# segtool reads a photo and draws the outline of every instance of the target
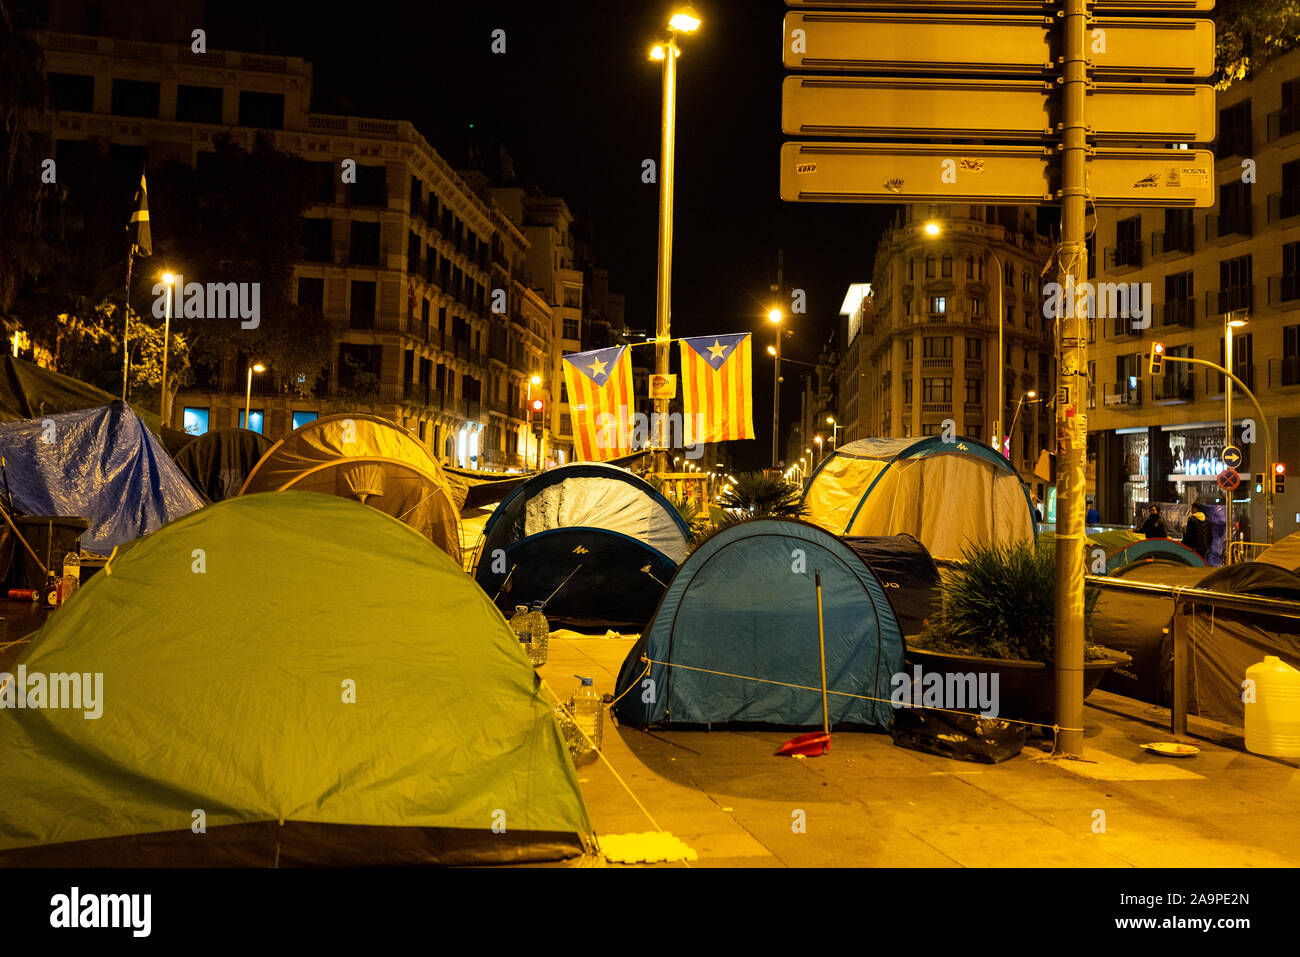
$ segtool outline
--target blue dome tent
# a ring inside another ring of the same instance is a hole
[[[474,578],[507,614],[515,605],[545,600],[548,620],[579,627],[611,627],[640,630],[648,621],[671,576],[688,551],[689,528],[673,506],[648,483],[626,470],[605,464],[583,462],[554,468],[529,479],[504,498],[485,525]]]
[[[904,641],[891,604],[873,572],[849,546],[816,526],[800,521],[760,518],[729,525],[703,542],[677,571],[645,633],[624,662],[618,677],[616,715],[632,725],[763,725],[808,727],[821,726],[820,664],[815,574],[821,574],[829,712],[832,725],[889,727],[891,720],[891,677],[903,670]]]

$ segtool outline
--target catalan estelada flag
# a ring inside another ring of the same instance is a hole
[[[145,175],[142,171],[139,188],[134,198],[136,204],[127,227],[128,232],[133,226],[137,230],[133,241],[135,256],[148,257],[152,255],[151,227],[147,196],[147,187]]]
[[[684,441],[686,445],[754,438],[752,387],[752,338],[751,333],[681,338],[682,397],[684,412]]]
[[[575,449],[575,460],[603,461],[631,453],[630,416],[634,409],[633,376],[630,349],[627,345],[562,356]]]

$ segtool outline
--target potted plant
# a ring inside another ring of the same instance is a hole
[[[1055,677],[1053,665],[1055,652],[1055,564],[1053,547],[1036,548],[1029,542],[1008,545],[982,544],[963,550],[963,561],[943,571],[938,609],[927,620],[923,633],[908,644],[907,659],[927,672],[955,675],[984,672],[998,677],[999,717],[1052,723],[1055,709]],[[1111,668],[1132,661],[1127,654],[1100,646],[1091,640],[1093,614],[1100,591],[1095,586],[1084,586],[1084,694],[1086,698]]]

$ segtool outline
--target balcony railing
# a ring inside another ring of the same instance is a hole
[[[1300,308],[1300,276],[1300,274],[1276,274],[1269,277],[1268,284],[1269,305],[1280,305],[1288,303],[1295,303],[1295,308]]]
[[[1103,406],[1107,408],[1118,407],[1136,407],[1141,405],[1141,383],[1131,384],[1124,382],[1117,383],[1105,383],[1103,389]]]
[[[1300,189],[1294,189],[1271,194],[1267,197],[1267,217],[1270,224],[1282,221],[1300,215]]]
[[[1207,315],[1220,316],[1228,312],[1241,309],[1250,310],[1254,305],[1254,285],[1243,285],[1207,292]]]
[[[922,359],[922,368],[948,368],[952,366],[952,357],[926,357]]]
[[[1194,378],[1183,369],[1152,378],[1152,400],[1158,402],[1191,402],[1194,397]]]
[[[1175,326],[1190,327],[1194,326],[1196,300],[1190,297],[1181,299],[1169,300],[1162,304],[1161,311],[1162,326]]]
[[[1151,244],[1152,256],[1160,256],[1176,253],[1190,253],[1194,251],[1194,231],[1189,228],[1176,231],[1157,231],[1152,233]]]
[[[1300,386],[1300,356],[1295,355],[1278,358],[1268,359],[1268,383],[1270,387],[1285,387]]]
[[[1235,236],[1250,236],[1253,232],[1252,225],[1253,219],[1252,206],[1248,205],[1227,214],[1210,214],[1206,220],[1206,238],[1210,241],[1214,241]]]
[[[1109,270],[1141,267],[1142,261],[1142,244],[1138,242],[1127,242],[1108,247],[1104,250],[1105,268]]]

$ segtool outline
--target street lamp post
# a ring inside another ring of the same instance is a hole
[[[266,367],[261,363],[251,363],[248,368],[247,373],[246,400],[244,422],[244,428],[251,430],[251,389],[253,374],[265,372]]]
[[[1236,310],[1225,315],[1225,368],[1230,371],[1234,370],[1233,351],[1233,330],[1244,326],[1246,322]],[[1233,446],[1233,416],[1232,407],[1234,383],[1231,378],[1224,376],[1225,425],[1225,434],[1224,447]],[[1225,490],[1225,527],[1227,543],[1225,549],[1225,563],[1230,559],[1226,557],[1231,555],[1231,544],[1233,540],[1233,503],[1231,490]],[[1271,464],[1266,463],[1265,468],[1271,468]]]
[[[167,427],[169,423],[169,406],[167,400],[168,361],[170,336],[170,323],[175,275],[170,272],[165,272],[162,278],[167,287],[167,291],[165,299],[165,319],[162,354],[160,413],[161,427]]]
[[[832,425],[833,431],[831,439],[832,444],[836,449],[838,446],[837,435],[839,430],[842,430],[844,427],[837,424],[834,417],[827,417],[827,424]]]
[[[774,308],[768,313],[768,319],[775,325],[775,348],[769,348],[769,352],[774,356],[774,398],[772,452],[772,459],[771,466],[774,471],[778,468],[779,460],[778,438],[779,430],[780,378],[781,346],[782,330],[780,324],[783,317],[780,309]]]
[[[1004,279],[1002,261],[992,245],[981,239],[964,234],[961,239],[987,251],[992,258],[996,276],[994,287],[998,329],[997,381],[997,395],[995,405],[996,415],[994,423],[998,451],[1009,459],[1009,452],[1003,452],[1005,391],[1004,380],[1005,365],[1003,283]],[[942,228],[936,220],[925,223],[924,233],[932,238],[942,234]]]
[[[1010,429],[1008,431],[1008,444],[1014,446],[1014,438],[1015,428],[1020,410],[1026,399],[1030,400],[1031,403],[1038,400],[1036,399],[1037,393],[1033,389],[1021,395],[1017,403]],[[1014,455],[1009,453],[1008,458],[1014,465]],[[1007,450],[1011,453],[1014,448]]]
[[[662,86],[661,160],[659,173],[660,189],[658,285],[656,326],[655,375],[666,377],[669,373],[673,210],[675,147],[676,60],[680,53],[676,40],[679,32],[690,33],[698,29],[701,22],[690,7],[671,16],[669,23],[669,37],[665,44],[652,49],[651,57],[663,62]],[[659,452],[656,458],[659,472],[668,470],[668,427],[669,399],[661,398],[654,401],[654,409],[659,421]]]

